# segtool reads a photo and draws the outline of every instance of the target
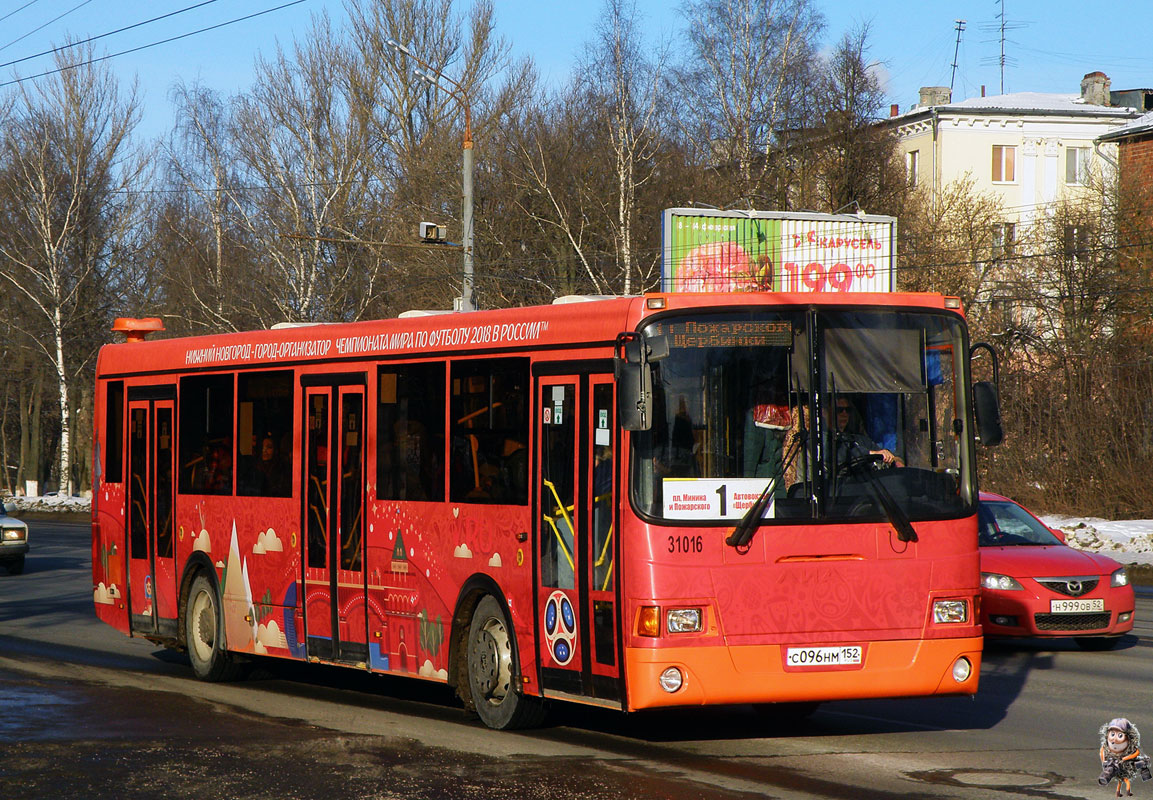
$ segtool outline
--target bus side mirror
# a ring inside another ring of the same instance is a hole
[[[988,381],[980,381],[973,384],[974,407],[978,435],[982,444],[989,447],[999,445],[1003,439],[1003,432],[999,404],[999,399],[996,384]]]
[[[617,396],[618,400],[618,415],[622,428],[629,431],[645,431],[651,428],[652,373],[648,364],[620,363],[617,370],[618,376]]]
[[[617,336],[615,348],[614,372],[617,383],[618,415],[622,429],[630,431],[648,431],[652,425],[652,369],[649,362],[666,358],[669,353],[669,343],[667,337],[661,336],[647,339],[637,332],[624,332]]]

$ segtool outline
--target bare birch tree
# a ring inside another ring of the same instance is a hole
[[[178,124],[164,150],[168,182],[174,190],[152,213],[154,232],[151,258],[166,296],[159,301],[171,308],[172,315],[195,331],[212,332],[243,329],[256,323],[257,315],[251,263],[253,252],[246,251],[238,204],[239,185],[235,149],[230,136],[230,119],[227,105],[218,94],[202,87],[177,84],[172,91]]]
[[[687,25],[687,49],[684,67],[677,71],[670,91],[675,95],[678,120],[700,163],[715,168],[723,203],[751,202],[754,198],[776,191],[772,179],[773,154],[787,151],[791,134],[799,130],[805,136],[811,121],[807,115],[809,88],[815,84],[818,46],[825,20],[810,0],[688,0],[682,9]]]
[[[130,224],[131,189],[142,171],[141,163],[133,160],[128,139],[140,115],[134,86],[123,94],[112,71],[104,64],[68,67],[92,59],[90,46],[59,51],[55,61],[64,70],[34,83],[20,83],[14,115],[4,131],[0,191],[6,200],[8,223],[0,234],[0,275],[14,292],[26,299],[30,311],[28,336],[53,368],[60,416],[58,467],[61,491],[72,491],[72,378],[94,349],[81,343],[90,333],[103,273],[112,266],[118,241]]]

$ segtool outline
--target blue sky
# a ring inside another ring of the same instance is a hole
[[[921,85],[949,85],[954,54],[956,18],[965,19],[955,81],[955,99],[977,96],[984,84],[988,94],[1000,93],[998,12],[1007,7],[1005,91],[1077,92],[1082,75],[1100,69],[1112,78],[1112,89],[1153,87],[1153,60],[1143,42],[1153,22],[1153,3],[1091,5],[1067,0],[961,0],[946,3],[930,0],[910,10],[909,0],[873,0],[867,4],[842,0],[814,0],[827,18],[826,46],[855,25],[871,24],[871,59],[880,62],[890,100],[905,109],[916,100]],[[253,58],[307,31],[311,15],[326,10],[338,20],[343,19],[340,0],[305,0],[299,4],[212,31],[112,59],[115,69],[126,81],[138,76],[145,104],[144,134],[158,135],[173,124],[167,92],[176,80],[197,81],[228,94],[245,89],[251,83]],[[61,43],[67,35],[89,37],[196,4],[193,0],[0,0],[0,63],[31,56]],[[515,55],[533,57],[544,80],[562,83],[592,32],[604,6],[589,0],[495,0],[498,30],[511,44]],[[115,53],[276,7],[292,0],[218,0],[168,19],[100,40],[97,45],[103,53]],[[681,21],[676,4],[654,0],[636,0],[653,47],[662,39],[675,42]],[[4,82],[17,70],[25,76],[51,67],[47,57],[0,68]]]

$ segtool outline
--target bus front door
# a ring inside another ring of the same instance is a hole
[[[305,532],[302,542],[304,626],[309,659],[361,664],[368,663],[365,568],[364,564],[365,446],[364,438],[365,394],[364,385],[305,386],[304,395],[306,406],[305,419]]]
[[[545,696],[580,700],[619,709],[622,696],[618,652],[617,598],[615,569],[617,546],[614,534],[615,489],[613,381],[609,376],[542,377],[537,390],[538,500],[536,593],[541,684]]]
[[[173,536],[174,462],[173,422],[175,389],[170,386],[130,388],[128,408],[127,499],[126,534],[129,559],[128,584],[131,632],[146,637],[175,637],[177,633],[177,595]]]

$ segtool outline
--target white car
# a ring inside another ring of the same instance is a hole
[[[27,525],[21,520],[8,516],[4,505],[0,502],[0,563],[6,566],[10,574],[15,575],[19,574],[24,570],[25,556],[29,549]]]

